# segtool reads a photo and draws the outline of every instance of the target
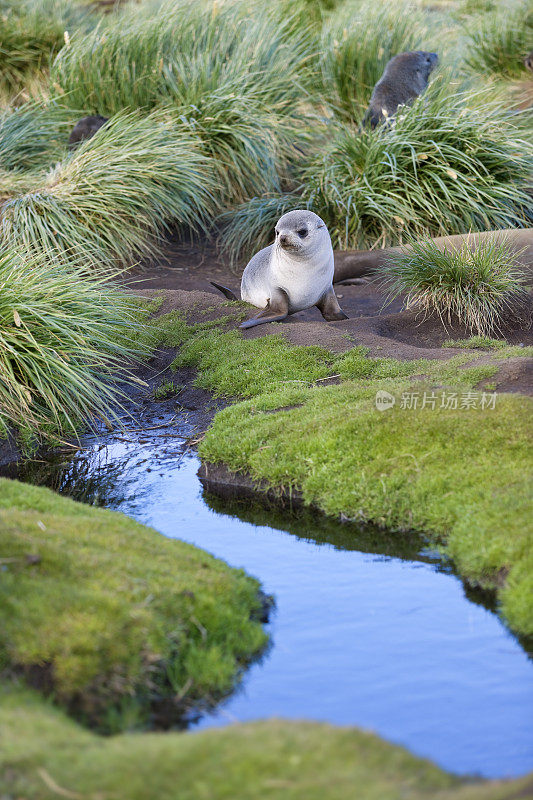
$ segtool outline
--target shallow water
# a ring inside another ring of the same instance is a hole
[[[85,438],[81,452],[57,466],[30,464],[20,478],[46,484],[80,499],[119,509],[169,535],[193,543],[260,578],[265,592],[275,594],[277,608],[269,626],[273,645],[263,660],[245,674],[242,687],[216,711],[201,718],[199,728],[273,716],[363,726],[457,773],[475,773],[488,777],[517,776],[533,769],[533,685],[531,663],[520,644],[473,593],[468,599],[461,581],[416,536],[406,539],[328,520],[311,513],[296,516],[261,510],[250,505],[240,507],[204,497],[196,473],[200,462],[184,443],[162,428],[155,431]]]

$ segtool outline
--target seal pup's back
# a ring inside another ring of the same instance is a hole
[[[92,137],[109,119],[98,114],[84,117],[77,122],[69,137],[68,144],[69,149],[73,149],[81,142]]]
[[[400,105],[411,104],[427,87],[430,75],[438,62],[437,54],[424,51],[410,51],[395,56],[388,62],[382,76],[374,88],[371,97],[369,107],[363,120],[363,126],[369,124],[373,129],[380,123],[393,117]]]

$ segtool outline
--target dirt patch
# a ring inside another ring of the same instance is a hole
[[[336,284],[335,289],[343,310],[348,314],[348,320],[326,323],[316,307],[297,313],[282,322],[259,326],[243,331],[243,337],[252,339],[279,332],[295,345],[317,345],[336,353],[343,352],[357,345],[366,346],[373,357],[392,357],[400,360],[427,359],[446,360],[465,349],[443,348],[445,340],[469,338],[464,326],[454,323],[444,326],[437,316],[426,318],[421,314],[403,310],[403,301],[399,298],[388,305],[382,289],[368,275],[364,283],[356,285]],[[226,285],[238,295],[240,279],[220,258],[215,250],[194,245],[177,244],[171,241],[165,251],[164,256],[131,270],[124,281],[134,293],[144,297],[163,296],[164,300],[159,313],[182,309],[190,322],[206,321],[226,314],[226,300],[210,283],[211,279]],[[496,363],[500,372],[492,381],[499,391],[533,394],[530,359],[514,359],[512,364],[497,359],[497,354],[488,351],[484,363]],[[533,329],[521,327],[523,323],[514,322],[502,332],[511,344],[533,345]],[[337,262],[345,264],[352,259],[365,266],[367,272],[381,256],[374,251],[369,253],[336,253]],[[533,270],[533,247],[531,247],[531,266]],[[481,357],[485,354],[477,350],[472,352]],[[254,309],[250,306],[250,317]]]

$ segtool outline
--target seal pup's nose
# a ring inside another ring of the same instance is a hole
[[[288,244],[289,242],[289,236],[285,234],[281,234],[279,238],[279,241],[282,246],[284,246]]]

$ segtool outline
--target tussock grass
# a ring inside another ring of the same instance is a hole
[[[45,251],[62,258],[67,254],[109,268],[125,263],[142,254],[153,253],[162,229],[172,222],[197,230],[202,226],[212,204],[213,177],[207,158],[201,154],[196,140],[166,114],[157,111],[143,118],[134,113],[118,115],[93,137],[80,145],[75,152],[55,167],[41,186],[4,204],[0,217],[2,241],[6,246],[24,247],[31,252]]]
[[[409,2],[395,0],[385,3],[351,1],[341,5],[325,24],[323,29],[321,65],[326,98],[332,102],[338,116],[346,121],[361,121],[368,105],[373,88],[381,76],[388,61],[400,52],[419,49],[426,34],[424,16]]]
[[[287,196],[257,198],[228,211],[224,217],[225,227],[221,233],[221,247],[238,257],[252,230],[256,241],[266,242],[272,231],[272,223],[277,211],[289,206],[310,208],[322,217],[328,226],[334,247],[342,249],[383,247],[402,243],[408,237],[424,237],[502,228],[526,226],[533,211],[531,197],[522,189],[533,167],[532,149],[518,116],[508,117],[497,103],[490,102],[480,93],[460,93],[448,96],[443,86],[429,90],[429,94],[398,115],[394,127],[360,131],[352,125],[338,124],[331,127],[331,140],[324,153],[311,156],[299,172],[301,187],[298,193]]]
[[[289,19],[284,23],[257,7],[253,16],[238,3],[212,4],[201,0],[170,2],[161,3],[125,12],[86,35],[75,36],[56,58],[51,77],[66,94],[66,102],[75,107],[110,115],[126,108],[150,109],[162,103],[172,102],[179,106],[191,105],[200,97],[236,79],[273,108],[280,102],[286,108],[302,92],[297,72],[310,56],[308,36],[298,34],[297,25]],[[296,85],[290,85],[296,77]]]
[[[276,0],[270,7],[271,12],[285,19],[289,16],[298,18],[300,25],[307,26],[312,26],[315,30],[319,32],[323,24],[329,17],[345,0]]]
[[[444,325],[458,319],[470,331],[481,337],[500,330],[508,319],[525,313],[527,308],[527,294],[524,288],[524,276],[516,262],[516,254],[504,238],[495,238],[470,244],[466,242],[460,249],[449,248],[441,249],[432,241],[412,242],[405,252],[391,257],[377,271],[388,291],[390,301],[402,294],[406,295],[406,309],[420,309],[426,315],[437,314]]]
[[[66,146],[70,129],[76,114],[53,103],[42,104],[34,101],[26,103],[17,108],[7,108],[0,112],[0,170],[34,171],[50,167],[57,160],[66,155]]]
[[[524,77],[528,74],[524,64],[524,59],[533,48],[533,8],[529,0],[523,0],[499,8],[492,12],[476,18],[476,23],[470,27],[470,38],[465,44],[466,57],[465,62],[469,69],[484,76],[491,76],[509,79]]]
[[[75,30],[87,30],[93,22],[86,4],[69,0],[0,0],[0,91],[18,92],[41,71],[48,68],[54,56],[65,43],[65,30],[70,35]]]
[[[47,257],[30,258],[14,250],[5,250],[0,256],[0,437],[6,436],[9,430],[17,430],[30,447],[44,440],[75,433],[77,427],[96,418],[108,419],[113,416],[112,408],[120,394],[111,384],[111,378],[122,374],[125,359],[138,349],[132,338],[136,325],[134,309],[123,292],[119,292],[103,279],[87,279],[80,268],[61,266]]]
[[[442,87],[400,113],[392,130],[381,128],[361,133],[352,127],[341,126],[334,131],[332,145],[323,157],[316,157],[304,171],[304,197],[328,225],[335,245],[342,248],[384,246],[401,243],[406,234],[418,236],[454,234],[467,231],[520,226],[527,223],[527,207],[531,208],[531,200],[519,186],[526,181],[533,162],[530,144],[513,121],[504,114],[498,105],[480,100],[480,96],[462,93],[448,96]]]
[[[251,15],[236,3],[214,5],[195,0],[126,12],[88,35],[75,37],[58,55],[52,71],[52,84],[65,93],[65,103],[108,116],[125,109],[151,109],[162,106],[173,109],[184,125],[193,131],[218,169],[220,205],[227,201],[238,202],[256,192],[279,191],[279,174],[296,155],[294,144],[303,134],[302,99],[306,96],[305,80],[311,51],[310,36],[300,31],[293,17],[282,21],[258,6]]]

